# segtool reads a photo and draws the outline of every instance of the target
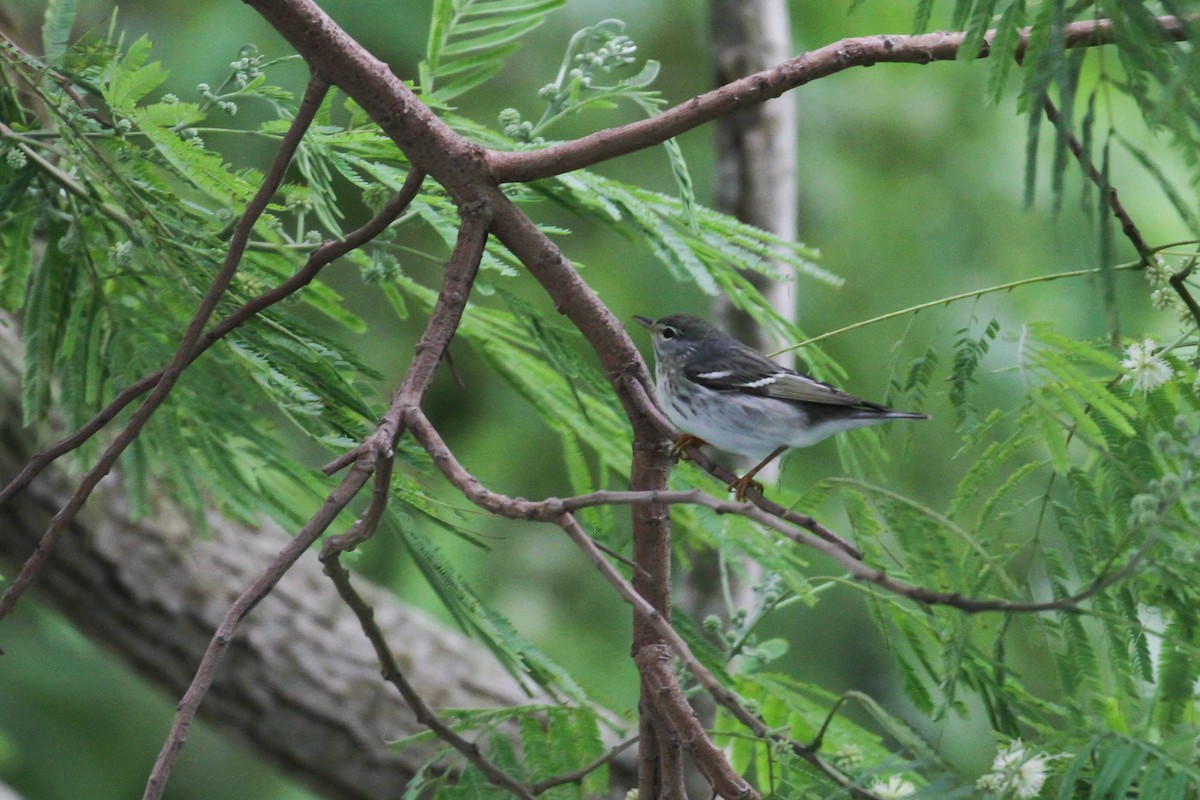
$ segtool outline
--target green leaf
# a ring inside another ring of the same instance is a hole
[[[56,371],[58,349],[71,314],[75,293],[74,288],[80,260],[63,252],[72,237],[69,226],[58,221],[46,231],[47,241],[57,243],[46,247],[41,260],[34,272],[23,324],[25,359],[22,393],[25,423],[29,424],[44,419],[51,409],[51,390]]]
[[[997,0],[979,0],[969,5],[974,5],[974,9],[970,16],[969,25],[966,26],[966,34],[957,54],[959,60],[968,61],[976,59],[979,55],[983,46],[985,33],[989,30]],[[955,28],[963,28],[967,20],[956,20]]]
[[[436,96],[443,102],[465,92],[496,74],[510,55],[519,48],[519,40],[542,24],[549,13],[562,6],[565,0],[435,0],[425,55],[419,69],[422,93]]]
[[[32,239],[35,216],[30,211],[10,218],[0,228],[0,241],[3,245],[3,257],[0,257],[0,309],[14,313],[24,304],[27,285],[32,266]]]
[[[44,16],[42,36],[44,60],[48,63],[54,63],[65,51],[78,10],[78,0],[48,0]]]
[[[175,103],[156,103],[144,105],[138,109],[138,119],[141,123],[162,128],[177,128],[193,125],[202,121],[205,117],[197,103],[183,102]]]
[[[152,46],[147,36],[143,35],[130,46],[125,56],[111,65],[105,78],[101,83],[101,88],[104,99],[114,110],[128,114],[132,113],[137,102],[163,83],[168,78],[168,73],[159,62],[146,63]]]
[[[222,207],[231,203],[240,204],[249,200],[261,175],[249,170],[236,174],[229,170],[221,157],[189,141],[184,141],[174,130],[157,124],[154,120],[155,114],[146,115],[139,109],[130,115],[164,160],[182,176],[212,199],[220,202]]]
[[[1019,32],[1025,23],[1025,0],[1012,0],[1004,10],[996,26],[996,34],[991,43],[989,58],[991,65],[987,83],[987,93],[997,103],[1007,87],[1008,78],[1017,62],[1016,57],[1017,46],[1020,40]]]
[[[915,32],[921,33],[927,30],[931,16],[934,0],[919,0],[914,15],[913,25]]]
[[[1092,789],[1092,796],[1098,798],[1121,798],[1126,796],[1147,757],[1147,753],[1137,743],[1120,741],[1113,747],[1104,749],[1099,756],[1096,776]]]

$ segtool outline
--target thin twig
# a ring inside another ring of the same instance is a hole
[[[638,741],[638,737],[633,736],[613,746],[604,754],[575,770],[538,781],[529,786],[531,794],[538,795],[558,786],[574,783],[579,783],[590,774],[611,761],[618,755]]]
[[[810,337],[800,342],[780,349],[769,355],[774,356],[794,350],[871,325],[966,299],[970,299],[1035,284],[1070,278],[1095,276],[1104,272],[1103,268],[1092,268],[1056,273],[1044,274],[940,298],[882,314],[872,318],[860,321]],[[1139,261],[1134,263],[1117,265],[1111,271],[1139,270],[1145,266]]]
[[[476,743],[466,740],[441,719],[427,704],[405,676],[375,619],[374,610],[352,586],[350,574],[340,562],[340,554],[354,548],[373,534],[384,515],[390,494],[394,452],[381,453],[382,462],[375,474],[375,490],[367,512],[345,533],[327,540],[321,550],[320,560],[342,599],[357,617],[364,633],[374,648],[381,666],[384,679],[395,686],[419,723],[430,729],[437,737],[451,746],[485,775],[490,782],[525,800],[534,800],[534,793],[487,758]]]
[[[262,183],[236,226],[225,260],[213,279],[189,325],[175,355],[150,394],[132,414],[129,422],[80,481],[80,485],[62,509],[56,513],[34,552],[26,561],[16,577],[0,599],[0,620],[9,614],[24,591],[30,586],[41,566],[96,486],[109,472],[119,456],[134,441],[150,418],[167,398],[191,358],[191,354],[215,308],[232,280],[254,226],[282,182],[288,166],[328,89],[328,83],[315,74],[310,80],[296,114]]]
[[[371,435],[356,449],[350,472],[326,498],[318,511],[300,530],[297,535],[230,606],[217,629],[188,690],[178,706],[172,726],[150,776],[143,800],[159,800],[175,762],[186,741],[190,726],[242,619],[274,586],[302,553],[319,537],[360,490],[375,469],[379,455],[393,450],[402,431],[402,414],[408,403],[421,401],[443,353],[453,336],[479,267],[486,235],[488,217],[483,206],[473,206],[464,213],[458,241],[448,263],[438,300],[403,381],[393,398],[392,404]]]
[[[418,193],[425,176],[419,169],[412,168],[399,192],[368,222],[338,240],[326,241],[314,250],[301,268],[283,282],[249,300],[206,333],[197,343],[188,360],[189,364],[234,330],[265,309],[284,300],[312,282],[326,266],[342,256],[374,239],[402,214]],[[104,427],[135,399],[156,386],[168,369],[163,367],[121,390],[106,406],[75,431],[39,451],[0,492],[0,506],[25,488],[53,461],[80,446]]]
[[[524,800],[536,800],[534,793],[487,758],[476,743],[465,739],[439,718],[407,680],[395,659],[383,633],[375,621],[373,608],[356,592],[350,582],[350,574],[339,562],[336,549],[328,558],[322,554],[326,574],[331,578],[342,598],[356,615],[364,632],[375,649],[377,657],[382,665],[383,678],[393,684],[411,709],[417,721],[430,729],[436,736],[459,752],[493,784]]]
[[[1119,569],[1096,577],[1086,588],[1071,596],[1048,601],[1021,601],[973,597],[954,592],[939,592],[894,578],[885,571],[866,564],[836,544],[807,530],[801,525],[747,503],[719,499],[700,491],[600,491],[568,498],[550,498],[539,501],[508,497],[489,490],[459,463],[437,431],[420,409],[410,408],[405,420],[410,431],[450,482],[460,490],[468,500],[492,512],[508,518],[559,522],[560,515],[599,505],[656,505],[693,504],[708,508],[719,514],[734,514],[746,517],[785,536],[796,543],[817,551],[835,560],[857,581],[874,584],[903,597],[930,605],[946,605],[968,613],[993,612],[1036,612],[1068,610],[1124,578],[1135,568],[1145,553],[1140,551]]]
[[[380,422],[394,431],[393,447],[405,428],[405,415],[410,407],[419,407],[435,372],[456,332],[477,274],[488,235],[492,211],[485,202],[476,202],[459,208],[462,219],[455,248],[447,264],[443,284],[424,332],[414,349],[414,356],[399,387],[394,391],[389,408]],[[334,459],[322,468],[325,474],[332,475],[354,462],[370,443],[365,442]]]
[[[376,462],[372,498],[367,510],[345,533],[330,537],[324,543],[319,557],[322,563],[339,558],[342,553],[353,550],[373,536],[382,520],[390,498],[392,476],[394,472],[395,452],[389,443],[381,441],[373,436],[373,444],[379,451]]]
[[[1122,232],[1130,242],[1144,265],[1149,266],[1153,259],[1153,251],[1147,244],[1133,220],[1124,206],[1115,187],[1109,184],[1084,151],[1083,145],[1073,132],[1063,128],[1059,111],[1054,102],[1047,97],[1043,102],[1043,113],[1056,129],[1070,151],[1079,163],[1086,177],[1096,185],[1101,192],[1105,193],[1105,200],[1113,214],[1121,224]]]
[[[1197,325],[1200,325],[1200,306],[1195,299],[1186,284],[1186,280],[1190,277],[1197,263],[1196,257],[1192,256],[1183,269],[1173,273],[1168,282],[1180,297],[1189,311]]]
[[[1068,610],[1129,575],[1145,555],[1143,549],[1136,552],[1121,568],[1098,576],[1082,590],[1070,596],[1048,601],[1020,601],[973,597],[953,592],[937,592],[922,586],[909,584],[892,577],[884,570],[869,566],[826,541],[790,526],[782,519],[750,504],[718,499],[699,490],[658,492],[602,491],[562,499],[554,498],[546,500],[547,510],[560,508],[567,512],[600,505],[618,505],[643,503],[672,504],[693,504],[708,508],[718,514],[734,514],[746,517],[787,537],[797,544],[819,551],[837,561],[857,581],[874,584],[905,598],[930,605],[945,605],[970,613],[993,612],[1039,612]]]
[[[218,669],[232,642],[240,622],[273,588],[291,566],[322,534],[360,490],[372,473],[375,465],[363,457],[325,500],[319,510],[229,607],[214,634],[189,687],[178,704],[171,728],[148,779],[142,800],[160,800],[174,764],[187,740],[191,725],[202,701],[213,683]]]

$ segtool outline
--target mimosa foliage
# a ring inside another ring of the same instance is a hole
[[[719,551],[731,571],[747,555],[769,576],[729,621],[676,619],[699,658],[775,731],[804,743],[825,732],[819,755],[859,787],[912,785],[922,797],[1025,796],[997,770],[979,781],[948,763],[927,731],[954,719],[984,720],[1004,747],[1017,738],[1049,775],[1043,798],[1198,797],[1195,686],[1200,674],[1200,509],[1195,320],[1184,313],[1174,344],[1096,342],[1040,322],[978,321],[950,302],[929,311],[958,333],[948,343],[931,339],[906,371],[897,365],[891,402],[918,410],[938,406],[940,435],[960,437],[958,485],[918,496],[888,485],[886,451],[914,447],[915,434],[859,432],[842,443],[852,475],[778,497],[798,511],[841,522],[869,563],[910,584],[976,598],[1063,603],[1040,613],[982,612],[926,606],[854,580],[741,518],[681,506],[672,513],[679,543]],[[4,43],[0,54],[0,308],[19,317],[25,345],[24,420],[47,431],[82,424],[129,384],[166,364],[220,261],[237,215],[263,178],[256,167],[231,162],[225,142],[278,141],[296,108],[292,94],[270,82],[278,64],[247,48],[223,82],[181,99],[158,92],[168,73],[145,38],[126,42],[115,22],[107,32],[69,43],[74,2],[50,2],[42,59]],[[295,432],[335,455],[363,438],[385,406],[387,383],[345,341],[368,327],[327,283],[319,280],[245,324],[193,364],[120,467],[139,509],[161,490],[189,505],[199,525],[208,504],[249,520],[264,512],[293,527],[307,516],[330,482],[283,442]],[[1073,132],[1104,175],[1116,149],[1140,163],[1196,239],[1200,63],[1195,46],[1166,43],[1153,17],[1195,11],[1192,3],[957,0],[951,22],[968,33],[962,59],[976,58],[991,27],[989,94],[997,100],[1015,89],[1029,120],[1029,192],[1032,197],[1043,103],[1052,96],[1062,111],[1051,160],[1053,193],[1078,169],[1065,144]],[[483,600],[438,543],[447,530],[479,546],[478,516],[442,490],[423,452],[404,440],[388,522],[448,612],[535,691],[564,704],[453,713],[452,722],[513,776],[534,783],[590,763],[614,741],[615,718]],[[577,332],[532,304],[520,263],[492,241],[458,335],[544,424],[548,458],[561,458],[566,488],[577,493],[627,486],[631,436],[611,389]],[[655,63],[634,64],[632,43],[618,22],[604,20],[571,41],[558,78],[494,129],[446,108],[449,101],[495,77],[505,60],[562,0],[436,1],[418,89],[451,126],[490,148],[532,148],[561,115],[627,101],[653,113]],[[666,162],[681,190],[671,197],[585,170],[506,190],[536,218],[541,202],[628,237],[644,260],[710,295],[724,294],[768,327],[800,342],[803,332],[771,310],[744,272],[838,284],[803,245],[785,242],[695,204],[681,152],[671,146]],[[292,274],[320,241],[342,236],[402,185],[410,164],[354,104],[335,92],[327,99],[252,241],[218,317]],[[826,592],[849,585],[863,593],[894,661],[911,713],[860,692],[837,696],[778,667],[791,642],[762,636],[760,624],[797,602],[822,610]],[[457,208],[443,190],[429,180],[409,210],[378,239],[328,269],[361,273],[363,291],[380,291],[398,318],[429,313],[438,281],[424,265],[445,260],[458,228]],[[723,712],[715,725],[737,768],[774,797],[837,796],[831,779],[784,745],[755,739]],[[407,796],[498,797],[480,773],[426,735],[397,745],[426,747],[428,762]],[[1163,155],[1127,138],[1104,107],[1112,95],[1128,96],[1192,172],[1180,176],[1160,165]],[[1172,314],[1189,282],[1168,282],[1195,244],[1166,249],[1147,269],[1154,303]],[[1101,50],[1067,49],[1064,26],[1093,16],[1113,18],[1116,46]],[[581,514],[590,532],[614,550],[627,546],[623,511],[600,507]],[[604,789],[604,772],[547,791],[546,797],[584,797]],[[815,375],[838,381],[842,370],[814,346],[801,353]],[[674,488],[715,488],[710,478],[684,464],[672,476]],[[239,126],[238,107],[255,104],[270,112],[262,124]],[[1116,320],[1111,258],[1100,303]],[[931,24],[937,4],[920,0],[916,28]],[[103,435],[75,454],[85,464],[99,452]],[[1019,27],[1033,28],[1018,63]],[[571,71],[590,53],[593,71]],[[464,767],[455,781],[441,766]],[[601,70],[626,66],[627,78]]]

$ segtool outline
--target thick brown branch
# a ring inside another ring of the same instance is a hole
[[[649,695],[659,712],[669,723],[684,749],[691,753],[698,767],[717,795],[734,800],[758,799],[759,795],[749,784],[729,768],[728,761],[710,740],[688,702],[671,667],[673,658],[671,650],[663,644],[645,646],[634,655]]]
[[[918,35],[884,35],[843,39],[681,103],[653,117],[616,128],[607,129],[566,143],[534,151],[488,153],[488,163],[496,182],[526,182],[572,171],[658,144],[734,111],[773,99],[787,91],[850,68],[885,63],[923,64],[956,59],[967,34],[938,32]],[[1114,39],[1111,20],[1075,22],[1065,27],[1064,43],[1067,48],[1095,46],[1111,43]],[[1159,17],[1157,23],[1165,40],[1182,41],[1187,37],[1187,26],[1176,17]],[[1022,30],[1018,47],[1018,56],[1023,53],[1030,39],[1030,29]],[[988,31],[979,58],[988,57],[994,31]]]
[[[651,703],[651,707],[645,715],[646,719],[650,724],[662,729],[664,733],[659,738],[664,740],[646,751],[656,754],[655,776],[651,785],[659,787],[659,791],[655,796],[661,800],[688,800],[684,765],[680,737],[670,730],[669,726],[661,721],[666,719],[657,703]],[[652,691],[643,681],[643,692],[648,694]],[[714,792],[714,800],[718,793]]]
[[[857,581],[874,584],[902,597],[930,605],[945,605],[969,613],[994,612],[1037,612],[1069,610],[1108,587],[1128,576],[1145,555],[1151,539],[1119,569],[1100,575],[1076,594],[1048,601],[1021,601],[973,597],[954,592],[938,592],[894,578],[885,571],[868,565],[844,552],[840,547],[788,525],[782,518],[749,504],[715,498],[701,491],[687,491],[637,492],[602,491],[563,499],[552,498],[543,502],[547,511],[560,509],[569,512],[592,506],[649,503],[669,505],[683,503],[693,504],[708,508],[718,514],[735,514],[746,517],[789,538],[796,543],[818,551],[835,560]]]
[[[96,486],[111,470],[117,459],[136,438],[150,418],[166,399],[188,363],[208,321],[235,274],[254,226],[280,185],[304,134],[312,122],[330,85],[314,73],[292,123],[281,141],[279,149],[259,188],[236,225],[226,257],[201,301],[173,358],[151,393],[133,413],[129,422],[82,479],[77,490],[54,518],[38,546],[0,599],[0,619],[6,616],[33,580],[58,539],[62,536]]]

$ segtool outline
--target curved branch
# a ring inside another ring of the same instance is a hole
[[[480,263],[489,218],[483,206],[463,209],[463,221],[455,249],[448,262],[441,292],[402,384],[395,394],[391,407],[374,431],[360,447],[355,449],[351,470],[337,487],[328,495],[320,508],[270,564],[228,608],[210,643],[190,685],[179,705],[169,733],[148,780],[143,800],[159,800],[202,700],[211,687],[218,668],[243,618],[260,602],[296,561],[325,531],[361,489],[373,472],[380,456],[389,452],[404,429],[400,426],[402,410],[410,403],[420,401],[456,329]]]
[[[491,783],[505,789],[522,800],[534,800],[534,793],[484,756],[480,748],[457,733],[436,714],[406,677],[388,643],[383,630],[375,620],[374,608],[353,587],[350,574],[340,562],[341,553],[351,550],[374,533],[386,509],[390,495],[395,452],[381,453],[382,462],[375,474],[375,490],[368,510],[347,533],[328,539],[321,550],[320,557],[325,573],[332,581],[342,599],[359,620],[360,626],[373,647],[382,667],[384,679],[394,685],[415,715],[418,722],[430,729],[440,739],[454,748],[485,775]]]
[[[678,504],[692,504],[708,508],[718,514],[734,514],[743,516],[784,535],[795,543],[814,549],[835,560],[857,581],[874,584],[902,597],[929,605],[945,605],[969,613],[994,612],[1037,612],[1069,610],[1131,574],[1155,541],[1150,536],[1121,568],[1098,576],[1082,590],[1069,596],[1047,601],[1020,601],[973,597],[954,592],[939,592],[893,578],[884,570],[870,566],[851,556],[835,544],[816,536],[812,536],[786,525],[783,519],[751,504],[718,499],[698,490],[685,491],[641,492],[602,491],[562,499],[554,498],[542,501],[547,514],[559,509],[569,512],[593,506],[650,503],[671,505]]]
[[[38,546],[0,598],[0,620],[9,614],[21,595],[30,585],[56,542],[67,529],[99,482],[108,474],[119,457],[137,437],[149,419],[167,398],[188,363],[208,321],[235,274],[254,226],[282,182],[288,167],[306,131],[313,121],[330,85],[314,72],[296,114],[262,183],[235,227],[227,254],[200,303],[172,360],[150,394],[132,414],[129,422],[81,480],[77,490],[54,517]]]
[[[617,128],[607,129],[566,143],[539,150],[516,152],[490,152],[487,158],[492,174],[497,182],[528,182],[578,169],[658,144],[737,110],[767,101],[812,81],[852,68],[884,63],[924,64],[956,59],[967,34],[936,32],[917,35],[881,35],[840,40],[681,103],[655,116]],[[1115,41],[1111,20],[1073,22],[1064,29],[1064,47],[1071,48],[1105,45]],[[1183,41],[1188,35],[1184,21],[1167,15],[1156,20],[1164,40]],[[1022,29],[1016,53],[1021,56],[1029,44],[1031,28]],[[979,57],[988,57],[995,31],[987,32]]]
[[[339,240],[324,242],[312,252],[303,266],[294,274],[276,286],[249,300],[210,330],[197,342],[188,360],[188,365],[234,330],[260,312],[292,295],[312,282],[327,265],[378,236],[402,214],[419,192],[426,175],[413,167],[400,191],[369,221]],[[112,401],[77,430],[40,450],[0,492],[0,506],[27,486],[53,461],[83,444],[106,425],[134,400],[157,385],[166,373],[166,366],[121,390]]]
[[[740,515],[782,534],[794,542],[822,553],[843,566],[854,580],[876,585],[902,597],[930,605],[946,605],[968,613],[993,612],[1038,612],[1070,609],[1128,575],[1145,555],[1151,539],[1120,569],[1098,577],[1076,594],[1050,601],[1020,601],[972,597],[953,592],[939,592],[894,578],[884,570],[868,565],[836,543],[809,531],[796,529],[798,524],[752,504],[719,499],[700,491],[603,491],[567,498],[550,498],[539,501],[510,497],[489,490],[458,461],[425,415],[417,407],[410,407],[405,415],[405,424],[445,476],[470,501],[492,512],[509,518],[554,522],[561,525],[560,517],[588,507],[603,505],[652,505],[693,504],[708,508],[716,513]]]

